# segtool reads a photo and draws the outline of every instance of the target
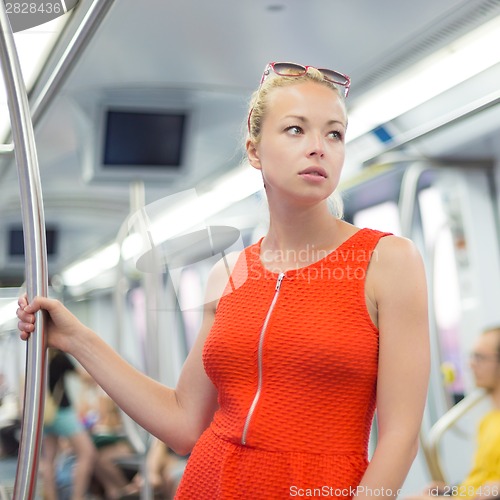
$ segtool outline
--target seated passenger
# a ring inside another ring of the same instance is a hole
[[[155,438],[152,443],[147,455],[147,467],[148,481],[154,494],[155,498],[160,498],[164,500],[168,500],[173,499],[181,476],[182,465],[183,461],[170,452],[167,446],[162,442]],[[140,493],[143,483],[143,479],[140,473],[134,477],[133,481],[123,492],[128,494],[121,496],[122,499],[131,499],[140,498]]]
[[[123,431],[121,415],[117,406],[89,375],[85,374],[83,378],[84,384],[78,406],[78,412],[80,419],[88,430],[97,450],[97,457],[95,462],[94,475],[104,490],[105,498],[110,499],[120,498],[124,489],[128,485],[129,481],[122,470],[116,463],[117,459],[132,455],[134,451],[125,436]]]
[[[464,498],[486,499],[500,497],[500,326],[486,330],[477,340],[471,356],[470,364],[477,387],[483,388],[488,392],[493,404],[493,409],[483,417],[478,427],[475,456],[472,468],[463,482],[457,485],[447,485],[443,483],[431,483],[422,494],[407,497],[407,500],[421,500],[435,498],[439,496],[454,496]]]

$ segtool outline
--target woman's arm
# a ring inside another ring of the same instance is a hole
[[[367,294],[376,301],[378,312],[379,342],[379,363],[377,389],[378,442],[375,452],[357,491],[357,498],[371,498],[375,496],[396,497],[404,481],[418,450],[418,436],[427,393],[429,370],[429,348],[426,281],[423,263],[418,252],[411,241],[397,237],[384,237],[378,244],[371,263],[367,278]]]
[[[37,296],[28,306],[26,297],[21,297],[19,301],[18,318],[22,339],[27,339],[34,330],[35,313],[42,309],[47,311],[46,329],[48,334],[48,344],[71,354],[91,376],[129,416],[179,454],[183,455],[189,452],[210,422],[217,407],[217,392],[204,370],[202,362],[202,351],[205,340],[213,324],[217,302],[213,300],[205,305],[203,322],[197,339],[186,360],[176,388],[171,389],[148,377],[130,365],[95,333],[84,325],[58,301]],[[213,289],[219,290],[227,280],[227,274],[223,265],[217,264],[210,276],[206,293],[214,298]]]

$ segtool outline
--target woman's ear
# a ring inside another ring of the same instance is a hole
[[[246,143],[246,147],[247,155],[249,162],[253,167],[259,170],[261,170],[261,165],[257,148],[253,141],[251,139],[247,139]]]

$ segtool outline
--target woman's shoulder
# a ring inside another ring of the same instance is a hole
[[[241,265],[246,264],[248,260],[258,258],[260,253],[260,245],[263,238],[260,238],[259,240],[239,250],[230,252],[228,254],[224,254],[212,267],[209,275],[209,281],[214,280],[217,282],[224,281],[226,282],[235,269],[238,263]]]
[[[413,241],[405,237],[399,236],[392,234],[386,234],[377,242],[376,250],[381,260],[381,262],[394,265],[401,264],[408,264],[413,261],[421,261],[421,256],[419,250]]]
[[[216,306],[219,300],[223,295],[230,278],[238,262],[243,260],[248,249],[244,249],[240,251],[234,251],[226,254],[214,264],[210,271],[207,279],[205,303],[212,303]]]
[[[341,228],[344,234],[344,239],[357,238],[360,244],[368,244],[374,248],[370,251],[371,265],[374,270],[379,270],[382,275],[387,277],[387,272],[392,272],[398,273],[413,266],[420,267],[422,262],[421,254],[413,241],[405,237],[395,235],[391,232],[370,228],[360,228],[342,220]]]
[[[338,221],[340,231],[341,231],[343,240],[347,240],[353,237],[366,238],[370,238],[376,240],[377,249],[381,254],[390,258],[394,258],[398,257],[404,258],[413,255],[419,255],[419,252],[414,242],[407,238],[395,235],[389,231],[382,230],[368,227],[359,227],[343,220]]]
[[[234,251],[229,253],[225,255],[216,262],[211,269],[209,276],[209,280],[214,279],[219,280],[222,276],[228,278],[228,273],[232,272],[237,263],[239,259],[245,251],[244,249],[240,251]]]
[[[352,241],[355,244],[363,246],[380,246],[384,252],[390,251],[400,245],[399,240],[406,240],[406,238],[395,236],[390,232],[368,227],[359,227],[348,222],[340,219],[337,223],[338,240],[337,243],[340,244]]]
[[[379,240],[372,254],[370,267],[371,271],[369,276],[372,286],[380,291],[385,290],[389,295],[396,291],[408,286],[424,285],[425,281],[425,270],[422,257],[417,247],[414,242],[407,238],[395,235],[387,235],[379,239]]]

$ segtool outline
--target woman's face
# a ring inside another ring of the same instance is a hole
[[[247,142],[247,150],[250,162],[256,169],[261,169],[268,197],[290,198],[304,204],[316,203],[327,198],[337,188],[345,154],[345,142],[346,118],[345,109],[340,99],[334,90],[315,82],[307,80],[296,84],[274,89],[268,96],[267,110],[262,126],[261,140],[257,146]]]

